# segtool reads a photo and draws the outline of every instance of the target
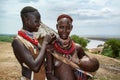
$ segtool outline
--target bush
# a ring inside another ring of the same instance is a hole
[[[86,48],[88,41],[89,43],[88,39],[86,39],[82,37],[80,37],[76,35],[71,35],[71,39],[75,42],[81,45],[83,47],[81,48]]]
[[[102,54],[109,57],[113,57],[113,52],[111,48],[112,47],[105,47],[102,52],[101,54]]]
[[[120,57],[120,40],[116,39],[110,39],[105,42],[105,46],[102,53],[104,55],[108,55],[106,56],[117,58],[115,57]]]

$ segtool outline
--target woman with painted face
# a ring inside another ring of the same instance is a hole
[[[47,50],[46,59],[46,71],[47,79],[50,80],[88,80],[88,78],[92,77],[91,72],[95,72],[99,67],[99,63],[97,59],[96,58],[92,58],[87,55],[84,51],[79,44],[75,43],[70,37],[70,35],[69,37],[71,31],[72,31],[73,26],[72,24],[73,20],[69,15],[63,14],[59,16],[58,15],[56,27],[58,32],[58,36],[54,42],[50,45],[49,46]]]

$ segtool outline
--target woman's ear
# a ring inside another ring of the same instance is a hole
[[[56,24],[56,28],[58,31],[58,24]]]
[[[23,21],[26,25],[28,22],[28,21],[27,17],[23,16]]]
[[[73,26],[72,24],[71,27],[71,31],[73,27]]]

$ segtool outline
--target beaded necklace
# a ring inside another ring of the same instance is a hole
[[[68,55],[72,53],[73,53],[74,49],[75,51],[75,46],[73,41],[70,39],[70,41],[69,41],[67,46],[66,47],[62,47],[64,46],[60,44],[63,43],[58,39],[56,40],[55,40],[54,44],[54,48],[55,48],[57,52]]]
[[[20,30],[19,32],[18,30],[18,35],[22,37],[33,44],[37,46],[38,46],[38,40],[29,36],[24,30]]]

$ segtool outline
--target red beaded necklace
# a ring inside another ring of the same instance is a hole
[[[62,47],[59,45],[59,41],[56,40],[54,43],[54,47],[58,52],[68,55],[72,53],[73,53],[74,49],[75,51],[75,46],[73,41],[72,40],[70,44],[72,45],[67,49],[60,48]]]
[[[22,37],[33,44],[37,46],[38,46],[38,40],[36,39],[34,39],[28,36],[24,31],[20,30],[19,32],[18,30],[18,35]]]

